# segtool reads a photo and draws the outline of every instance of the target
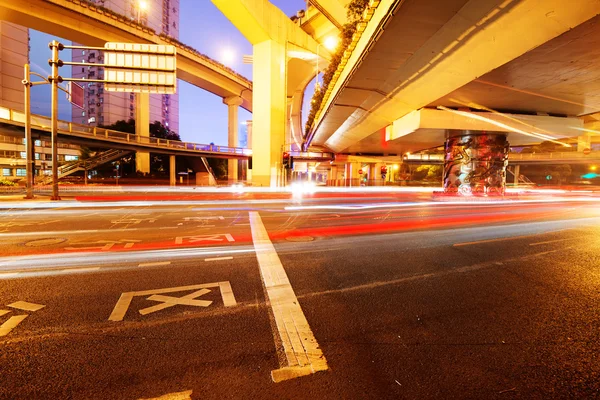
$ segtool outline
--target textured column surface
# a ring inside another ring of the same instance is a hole
[[[136,93],[136,134],[141,141],[148,140],[149,135],[150,115],[150,98],[148,93]],[[144,173],[150,173],[150,153],[146,151],[137,151],[135,156],[136,164],[136,171]]]
[[[445,144],[445,153],[443,183],[444,193],[455,194],[467,196],[472,195],[505,195],[506,169],[508,161],[509,146],[505,134],[499,133],[490,133],[470,131],[451,132]]]

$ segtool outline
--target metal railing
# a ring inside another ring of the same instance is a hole
[[[252,155],[252,149],[208,144],[202,144],[141,136],[133,134],[102,128],[89,126],[65,121],[58,121],[58,133],[61,134],[127,144],[137,145],[142,147],[146,147],[164,149],[170,149],[206,155],[228,155],[240,157],[248,157]],[[24,125],[25,119],[24,113],[4,107],[0,107],[0,122],[5,122],[17,125]],[[50,131],[51,127],[51,118],[39,115],[31,115],[31,127],[34,129]]]
[[[568,152],[555,152],[533,153],[509,153],[509,162],[522,161],[550,161],[554,160],[558,161],[579,160],[589,159],[590,161],[600,159],[600,151],[593,151],[588,153],[573,151]],[[404,155],[403,160],[406,161],[419,161],[424,162],[429,161],[439,163],[443,162],[444,158],[444,154],[416,154]]]

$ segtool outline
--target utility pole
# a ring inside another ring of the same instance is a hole
[[[25,130],[26,160],[26,192],[25,199],[34,199],[33,191],[35,166],[35,150],[31,132],[31,112],[30,107],[31,95],[30,68],[30,64],[24,64],[24,78],[22,82],[24,85]]]

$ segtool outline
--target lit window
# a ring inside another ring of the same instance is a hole
[[[20,152],[20,157],[25,159],[26,157],[26,152]]]
[[[79,156],[73,155],[65,155],[65,161],[75,161],[79,159]]]
[[[40,146],[42,145],[40,140],[35,140],[34,144],[36,145],[34,146]]]
[[[39,153],[35,153],[35,160],[40,160],[40,154]]]
[[[9,168],[3,168],[2,171],[3,176],[11,176],[11,169]]]
[[[26,169],[18,168],[16,171],[16,176],[21,176],[19,177],[26,176]]]

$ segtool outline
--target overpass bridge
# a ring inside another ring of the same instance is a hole
[[[177,50],[177,74],[178,78],[223,98],[239,97],[243,108],[252,111],[252,82],[219,62],[174,39],[162,34],[158,34],[153,30],[112,11],[84,0],[30,0],[24,1],[0,0],[0,19],[70,40],[88,46],[103,46],[107,42],[120,42],[174,45]]]
[[[148,137],[97,127],[92,127],[65,121],[58,121],[58,136],[64,138],[64,142],[73,143],[88,146],[137,151],[141,150],[160,154],[202,157],[237,159],[249,159],[252,155],[252,149],[187,142]],[[11,127],[24,128],[25,122],[25,115],[21,112],[0,106],[0,124]],[[40,136],[49,136],[51,131],[51,119],[45,116],[37,115],[31,115],[31,133]]]
[[[306,144],[321,146],[336,152],[359,154],[401,155],[446,144],[448,151],[444,174],[444,190],[451,192],[503,192],[509,143],[514,146],[577,137],[580,151],[591,147],[591,137],[599,133],[600,107],[600,63],[595,44],[600,38],[600,2],[592,0],[576,0],[569,2],[561,0],[380,0],[371,3],[327,90]],[[356,168],[346,168],[345,173],[358,178]]]

